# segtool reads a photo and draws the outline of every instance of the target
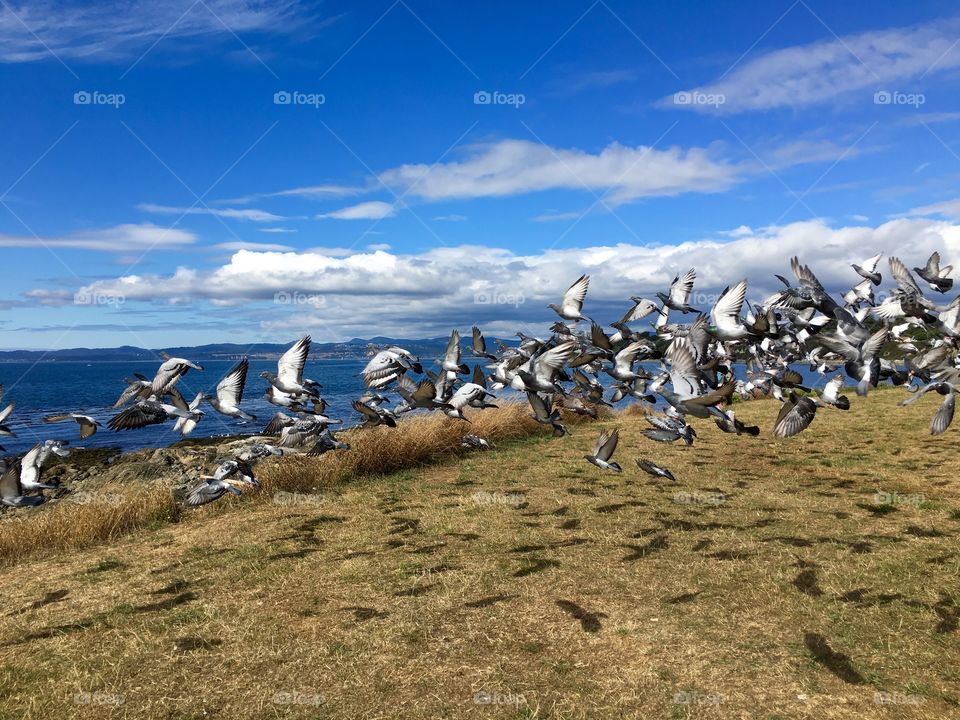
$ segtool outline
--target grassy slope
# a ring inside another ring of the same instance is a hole
[[[760,438],[726,436],[699,420],[700,441],[691,449],[652,443],[638,434],[646,423],[629,415],[575,428],[572,438],[516,440],[491,452],[389,476],[360,479],[291,504],[241,503],[200,510],[176,525],[138,532],[110,544],[0,570],[0,717],[274,718],[485,717],[946,718],[960,713],[960,570],[957,429],[938,439],[926,434],[936,400],[896,409],[899,391],[875,392],[848,413],[821,411],[810,431],[784,442],[768,436],[777,403],[759,402],[738,406],[738,416],[764,427]],[[620,426],[622,475],[604,474],[581,459],[602,426]],[[639,472],[632,460],[646,456],[672,469],[679,482],[663,484]],[[876,491],[924,495],[923,503],[877,507]],[[80,692],[120,695],[122,705],[75,704]],[[719,505],[675,502],[684,498],[707,499],[724,494]],[[485,691],[496,702],[478,705],[474,696]],[[878,691],[901,705],[877,704]]]

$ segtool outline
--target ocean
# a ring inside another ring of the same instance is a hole
[[[0,443],[8,454],[22,453],[46,439],[68,439],[72,447],[119,447],[125,451],[168,446],[181,438],[172,431],[173,422],[130,431],[112,432],[105,425],[117,411],[112,406],[126,386],[122,379],[138,372],[152,380],[159,362],[74,362],[0,363],[0,383],[5,391],[0,408],[15,400],[16,408],[7,424],[18,436],[0,438]],[[245,424],[220,415],[206,403],[201,407],[206,413],[190,437],[195,438],[257,433],[280,408],[268,403],[263,397],[269,384],[258,375],[265,370],[276,372],[276,360],[250,360],[247,382],[242,408],[257,417],[257,422]],[[350,427],[361,419],[350,405],[364,390],[360,372],[367,363],[363,358],[309,361],[305,375],[323,384],[321,395],[328,403],[327,414]],[[208,360],[200,362],[205,371],[190,370],[177,385],[188,402],[200,391],[214,393],[217,383],[235,365],[235,361]],[[103,424],[96,435],[81,442],[76,422],[46,424],[41,420],[48,414],[75,412],[92,416]],[[807,367],[799,364],[795,367],[810,385],[822,386],[824,379],[808,372]],[[424,369],[434,369],[432,360],[423,357]],[[745,368],[738,366],[734,373],[741,378]],[[655,372],[658,364],[643,363]],[[601,378],[604,385],[610,385],[610,378]]]
[[[152,379],[160,362],[79,362],[0,363],[0,384],[5,388],[0,408],[15,400],[16,408],[7,424],[18,437],[0,439],[8,454],[23,453],[37,442],[49,439],[66,439],[74,447],[100,447],[117,446],[125,450],[168,446],[181,438],[172,431],[172,422],[130,431],[113,432],[106,427],[107,421],[119,411],[111,407],[126,387],[123,379],[138,372]],[[276,360],[250,360],[247,382],[242,408],[258,418],[255,423],[244,424],[221,415],[204,402],[201,409],[206,413],[190,437],[206,437],[259,432],[279,409],[263,398],[269,383],[258,375],[264,371],[277,372]],[[323,384],[322,395],[329,403],[328,414],[350,425],[360,420],[350,404],[364,391],[360,371],[367,364],[364,359],[310,361],[305,375]],[[222,377],[235,365],[235,361],[206,360],[200,362],[205,371],[190,370],[178,383],[178,388],[189,403],[200,390],[212,394]],[[89,415],[104,424],[95,435],[81,442],[77,423],[44,424],[44,415],[73,412]]]

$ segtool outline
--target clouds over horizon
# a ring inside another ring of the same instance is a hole
[[[477,246],[436,248],[414,255],[375,249],[334,256],[321,252],[258,252],[240,249],[224,264],[211,270],[181,267],[169,275],[134,275],[98,281],[77,290],[92,295],[124,296],[127,302],[192,302],[258,307],[271,303],[270,317],[259,322],[266,332],[316,331],[331,336],[390,334],[417,336],[476,322],[496,333],[551,320],[545,303],[554,302],[581,271],[592,276],[585,310],[607,323],[629,307],[629,295],[648,295],[666,288],[676,273],[695,266],[698,274],[693,304],[707,311],[717,291],[745,276],[751,281],[748,298],[758,302],[779,286],[772,274],[789,274],[789,258],[795,254],[810,265],[828,288],[843,291],[859,280],[849,265],[879,251],[900,256],[911,266],[923,263],[934,249],[951,258],[960,253],[960,225],[944,221],[900,218],[875,226],[832,227],[818,220],[756,230],[743,226],[726,234],[730,239],[701,239],[673,245],[641,245],[622,244],[574,249],[550,249],[534,255],[518,254],[506,249]],[[884,287],[892,285],[884,264]]]
[[[877,91],[915,93],[917,89],[896,85],[911,81],[920,82],[926,75],[960,66],[960,46],[956,43],[960,29],[960,18],[951,18],[920,25],[863,32],[770,51],[750,57],[714,81],[681,91],[687,95],[678,102],[676,95],[663,98],[656,104],[662,108],[690,110],[703,113],[729,114],[789,107],[796,108],[844,98],[860,91],[863,103],[874,103],[873,93]],[[721,103],[705,102],[711,96],[723,96]],[[697,95],[705,98],[704,102],[695,102]]]

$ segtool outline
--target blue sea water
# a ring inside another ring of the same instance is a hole
[[[167,446],[179,440],[180,436],[172,432],[173,422],[130,431],[112,432],[105,425],[117,411],[112,406],[126,386],[122,380],[137,371],[150,379],[155,375],[158,362],[88,362],[0,363],[0,383],[5,391],[0,407],[15,400],[16,408],[7,424],[17,434],[16,438],[0,438],[0,443],[9,454],[25,452],[36,443],[48,439],[68,439],[73,447],[97,447],[118,446],[125,450]],[[220,415],[205,402],[202,407],[206,414],[190,437],[224,436],[259,432],[279,409],[263,398],[269,384],[258,375],[265,370],[276,372],[276,360],[251,360],[242,408],[257,417],[257,422],[245,424]],[[305,374],[323,385],[321,394],[328,403],[327,415],[344,420],[345,427],[361,419],[350,405],[363,391],[361,372],[367,361],[359,359],[328,359],[309,362]],[[214,393],[217,383],[236,363],[225,360],[207,360],[202,362],[205,371],[189,371],[177,385],[188,402],[200,391]],[[76,412],[92,416],[104,424],[97,434],[81,442],[77,423],[44,424],[42,420],[47,414]],[[822,386],[824,379],[808,372],[805,365],[796,368],[811,386]],[[740,365],[734,373],[741,378],[745,369]],[[656,371],[657,365],[652,363],[647,370]],[[424,358],[424,367],[431,367],[431,362]]]
[[[158,366],[156,362],[126,362],[80,362],[0,363],[0,384],[5,388],[0,408],[15,400],[16,408],[7,424],[17,437],[0,438],[0,444],[10,453],[24,452],[39,441],[50,439],[67,439],[75,447],[95,447],[118,446],[125,450],[168,446],[181,438],[172,432],[172,422],[131,431],[111,432],[105,424],[117,411],[112,406],[126,387],[123,379],[138,372],[152,379]],[[269,384],[258,375],[265,370],[277,372],[276,360],[251,360],[242,408],[258,418],[256,423],[244,424],[220,415],[206,403],[202,405],[205,415],[190,437],[205,437],[259,432],[280,408],[270,404],[263,398]],[[356,359],[314,361],[309,364],[305,375],[323,384],[322,394],[329,404],[328,413],[331,417],[344,419],[347,426],[360,419],[350,405],[363,391],[361,372],[367,361]],[[206,360],[201,362],[204,372],[190,370],[177,384],[188,403],[200,391],[214,393],[216,385],[236,363],[228,360]],[[103,424],[96,435],[81,442],[77,423],[44,424],[42,418],[47,414],[76,412],[92,416]]]

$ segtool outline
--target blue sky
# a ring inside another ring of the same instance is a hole
[[[25,348],[284,341],[307,331],[320,341],[377,335],[437,335],[478,322],[494,333],[549,321],[546,305],[583,271],[594,277],[586,310],[607,321],[626,309],[626,297],[663,289],[677,272],[695,265],[704,296],[746,275],[758,300],[797,252],[837,289],[851,281],[848,265],[884,249],[919,265],[936,248],[950,261],[960,247],[960,87],[960,16],[952,2],[702,2],[645,4],[610,1],[550,3],[316,2],[223,1],[7,3],[0,11],[0,81],[6,89],[6,110],[0,117],[0,348]]]

